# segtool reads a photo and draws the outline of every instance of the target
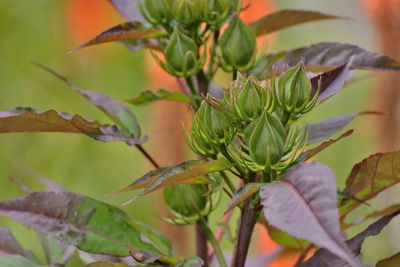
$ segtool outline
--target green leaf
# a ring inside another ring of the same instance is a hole
[[[94,38],[83,44],[68,53],[72,53],[84,47],[85,47],[102,43],[118,41],[134,40],[141,39],[146,39],[163,37],[167,36],[165,32],[161,30],[153,28],[145,28],[141,23],[136,21],[137,22],[128,22],[117,25],[101,33]]]
[[[400,252],[397,253],[389,258],[382,260],[379,261],[376,265],[376,267],[396,267],[400,266]]]
[[[0,133],[42,132],[52,132],[75,133],[85,134],[94,139],[102,142],[117,141],[122,141],[131,146],[145,142],[146,138],[139,140],[126,131],[119,129],[115,125],[111,126],[107,124],[101,124],[96,121],[89,121],[78,115],[71,116],[66,113],[58,113],[52,109],[42,113],[40,110],[28,107],[18,107],[7,111],[0,112]]]
[[[234,194],[229,202],[225,211],[225,214],[237,206],[242,202],[256,193],[259,192],[260,188],[266,184],[260,183],[250,183],[243,186]]]
[[[293,67],[297,65],[299,61],[303,61],[305,65],[331,67],[340,67],[343,63],[349,61],[353,56],[353,60],[350,66],[351,69],[364,69],[386,71],[400,71],[400,61],[378,53],[368,51],[356,45],[350,44],[331,42],[322,42],[294,49],[288,52],[286,56],[275,64],[276,67],[279,71],[285,64],[289,67]]]
[[[365,159],[361,162],[355,165],[346,181],[346,185],[344,192],[348,193],[361,200],[366,201],[374,197],[384,190],[400,182],[400,151],[395,152],[383,153],[375,154]],[[344,199],[339,202],[339,208],[341,219],[342,221],[346,216],[346,215],[360,205],[360,202],[350,199]]]
[[[39,264],[37,264],[24,257],[20,255],[0,255],[0,266],[3,267],[43,267],[43,265]]]
[[[140,253],[148,250],[158,254],[160,252],[151,244],[143,240],[141,236],[141,232],[133,226],[135,222],[123,211],[111,205],[80,195],[68,192],[33,192],[22,197],[5,201],[0,203],[0,215],[7,216],[28,227],[45,234],[53,237],[65,243],[75,246],[79,249],[91,253],[104,254],[108,254],[116,256],[129,256],[129,250]]]
[[[134,182],[130,185],[110,195],[145,188],[142,192],[122,205],[126,205],[140,197],[169,185],[184,184],[209,183],[211,182],[205,175],[209,173],[225,170],[230,168],[234,165],[225,159],[218,160],[207,162],[198,160],[194,161],[187,161],[174,166],[161,168],[148,173]]]
[[[189,97],[183,93],[179,92],[172,92],[164,89],[160,89],[159,91],[153,92],[149,90],[144,91],[136,98],[131,99],[123,100],[124,102],[139,106],[142,105],[147,105],[155,101],[161,100],[170,101],[175,101],[187,103],[190,103],[191,101],[190,97]]]
[[[0,227],[0,251],[2,251],[8,254],[15,254],[20,255],[34,262],[39,263],[38,259],[37,258],[32,252],[33,251],[23,249],[22,247],[15,238],[12,234],[9,228],[4,227]]]
[[[45,256],[48,264],[53,264],[57,263],[65,265],[71,257],[72,257],[76,250],[74,246],[71,246],[61,242],[58,240],[54,238],[38,232],[38,237],[44,251]]]
[[[353,129],[352,129],[348,131],[342,134],[342,135],[335,139],[331,139],[327,141],[326,141],[319,145],[302,153],[297,160],[297,162],[301,162],[306,161],[311,158],[313,157],[320,152],[327,148],[331,145],[342,139],[351,135],[354,131]]]
[[[301,24],[320,20],[337,19],[349,19],[349,18],[338,16],[326,14],[314,11],[300,10],[288,9],[284,9],[271,14],[267,15],[255,22],[248,26],[255,32],[256,36],[260,36],[284,29],[289,27],[294,26]]]
[[[86,98],[86,99],[97,107],[111,119],[125,130],[133,134],[136,138],[140,138],[141,132],[137,119],[133,112],[124,104],[120,101],[112,98],[103,93],[94,92],[87,90],[83,90],[77,87],[70,81],[65,77],[61,75],[55,71],[43,65],[38,63],[33,63],[37,66],[48,72],[68,85],[74,90]]]

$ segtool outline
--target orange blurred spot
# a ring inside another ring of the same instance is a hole
[[[105,0],[69,0],[65,1],[66,7],[66,17],[68,30],[73,42],[77,45],[87,41],[106,29],[111,27],[118,23],[119,16],[109,1]]]
[[[395,9],[400,7],[400,0],[363,0],[364,6],[371,17],[381,16],[386,13],[385,9],[386,10],[394,8]]]
[[[242,6],[247,8],[240,13],[240,18],[247,24],[252,23],[260,19],[266,15],[272,13],[276,11],[277,7],[274,1],[270,0],[244,0]],[[265,41],[266,41],[267,46],[276,39],[276,34],[268,34],[270,35],[261,36],[257,38],[257,44],[260,49]]]

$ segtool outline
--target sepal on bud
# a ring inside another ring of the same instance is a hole
[[[137,0],[137,5],[144,18],[149,22],[154,25],[159,25],[157,24],[166,25],[171,21],[172,17],[172,13],[171,10],[172,0],[143,0],[143,4],[141,4],[140,0]]]
[[[202,21],[205,22],[210,25],[217,26],[221,25],[229,16],[230,10],[230,5],[234,5],[229,3],[227,3],[231,1],[226,0],[207,0],[202,2]],[[231,2],[235,2],[236,1],[232,1]]]
[[[200,17],[201,13],[199,9],[199,8],[201,4],[201,0],[175,0],[172,7],[172,12],[174,15],[174,19],[178,22],[184,25],[196,24],[200,22]]]

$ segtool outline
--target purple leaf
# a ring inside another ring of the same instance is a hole
[[[294,26],[305,23],[319,20],[336,19],[347,19],[349,18],[325,14],[316,11],[300,10],[286,9],[284,10],[280,10],[274,13],[267,15],[255,22],[249,25],[248,26],[254,31],[257,36],[259,36],[281,30],[288,27]]]
[[[352,56],[353,60],[350,66],[351,69],[365,69],[385,71],[400,71],[400,61],[378,53],[368,51],[356,45],[332,42],[322,42],[294,49],[288,52],[286,56],[281,60],[275,63],[275,65],[279,71],[284,65],[288,65],[288,67],[292,67],[297,66],[298,62],[303,61],[305,65],[331,67],[340,67],[344,62],[348,62]]]
[[[281,181],[273,184],[268,184],[261,188],[260,194],[261,198],[261,202],[264,206],[264,214],[269,223],[273,226],[278,228],[299,239],[305,239],[321,247],[325,248],[354,266],[361,266],[345,243],[345,239],[339,229],[339,218],[337,206],[336,180],[333,171],[324,164],[314,162],[312,163],[301,163],[286,173]]]
[[[225,211],[225,214],[237,206],[242,202],[256,193],[259,192],[260,188],[265,184],[261,183],[250,183],[243,186],[238,190],[234,194],[229,202]]]
[[[144,28],[140,22],[135,21],[133,22],[128,22],[117,25],[113,27],[102,32],[94,38],[79,46],[68,53],[69,54],[74,52],[82,48],[89,46],[103,43],[119,41],[138,40],[146,40],[152,38],[164,37],[167,34],[163,31],[158,29],[152,28]],[[149,49],[154,45],[157,50],[159,46],[149,43]]]
[[[368,111],[363,112],[359,112],[348,115],[340,116],[334,116],[324,121],[320,122],[314,123],[307,125],[307,133],[308,135],[307,144],[311,144],[319,142],[324,140],[328,138],[334,134],[340,131],[357,116],[367,114],[380,115],[382,114],[378,112]]]
[[[355,130],[350,130],[346,132],[342,134],[342,135],[335,139],[331,139],[317,146],[302,153],[297,160],[297,162],[301,162],[306,161],[325,149],[331,145],[342,139],[351,135],[354,131]]]
[[[78,115],[71,116],[66,113],[58,113],[54,110],[50,110],[45,112],[41,112],[37,109],[26,107],[19,107],[6,111],[0,112],[0,133],[42,132],[52,132],[75,133],[85,134],[96,140],[104,142],[113,141],[123,141],[131,146],[145,142],[146,138],[140,140],[135,138],[129,133],[120,129],[114,125],[100,124],[96,121],[89,121]]]
[[[361,247],[365,239],[370,236],[374,235],[378,235],[387,224],[395,217],[400,214],[400,209],[391,214],[383,217],[371,225],[365,230],[346,242],[348,247],[352,250],[354,254],[358,256],[360,253]],[[351,267],[351,265],[346,264],[346,262],[339,258],[335,255],[325,249],[320,249],[308,260],[299,266],[304,267],[319,267],[323,266],[336,267]]]
[[[399,167],[400,159],[400,151],[395,152],[379,153],[370,156],[354,166],[349,176],[346,180],[346,186],[343,192],[350,194],[363,201],[366,201],[374,197],[384,190],[399,183],[400,181],[400,171]],[[339,204],[341,219],[343,221],[347,214],[359,206],[360,202],[350,199],[342,199]]]
[[[0,250],[5,252],[8,254],[16,254],[21,255],[37,263],[39,263],[38,259],[36,257],[32,252],[33,251],[23,249],[21,246],[12,234],[10,230],[10,229],[4,227],[0,227]]]
[[[327,71],[311,79],[312,89],[312,95],[314,95],[319,88],[319,93],[318,98],[316,104],[319,104],[325,100],[338,93],[344,85],[347,79],[350,70],[349,69],[352,61],[352,57],[348,62],[335,69]]]
[[[103,93],[94,92],[87,90],[83,90],[77,87],[65,77],[61,75],[53,70],[41,64],[33,62],[35,65],[39,67],[53,75],[68,85],[74,90],[86,98],[90,102],[96,106],[116,123],[131,133],[137,138],[139,138],[141,134],[141,131],[135,115],[133,113],[127,106],[120,101],[112,98]]]
[[[129,21],[139,21],[144,23],[145,21],[137,7],[136,1],[134,0],[109,0],[111,3],[123,17]]]

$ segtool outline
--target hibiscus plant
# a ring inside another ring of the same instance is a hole
[[[28,192],[25,196],[0,202],[0,215],[6,216],[36,231],[46,253],[46,262],[42,262],[32,252],[22,248],[7,228],[1,228],[0,250],[7,254],[0,255],[0,266],[64,266],[75,251],[79,251],[83,262],[91,267],[110,266],[208,266],[213,265],[239,267],[245,265],[255,223],[265,226],[271,238],[279,245],[299,251],[298,266],[363,266],[360,250],[364,240],[369,236],[378,234],[400,211],[399,204],[365,215],[354,222],[346,220],[347,216],[360,206],[400,181],[400,151],[374,154],[355,165],[346,181],[345,189],[338,189],[333,171],[327,165],[311,160],[318,153],[353,133],[349,130],[334,138],[350,121],[362,114],[375,115],[379,112],[364,112],[332,117],[324,121],[306,124],[298,121],[302,116],[315,109],[345,86],[350,70],[361,69],[384,71],[400,71],[400,62],[385,55],[367,51],[355,45],[332,42],[323,42],[273,54],[266,53],[263,45],[258,46],[256,39],[276,31],[306,22],[345,18],[313,11],[295,10],[282,10],[266,15],[254,23],[245,24],[239,14],[247,8],[238,0],[109,0],[128,21],[110,28],[74,50],[107,42],[120,42],[132,51],[147,49],[156,62],[167,72],[179,80],[181,92],[171,92],[163,89],[155,92],[145,91],[136,98],[127,100],[114,99],[104,94],[81,89],[53,70],[39,63],[35,64],[64,82],[100,109],[112,120],[113,124],[104,123],[52,110],[42,111],[35,108],[20,107],[0,112],[0,133],[29,132],[62,132],[84,134],[101,142],[122,141],[129,146],[135,147],[147,158],[154,168],[116,193],[142,190],[124,204],[135,205],[135,199],[161,189],[169,216],[161,219],[168,223],[179,225],[194,224],[196,231],[196,252],[189,258],[178,256],[168,239],[162,234],[131,218],[121,209],[85,196],[66,191],[58,187],[50,187],[48,192]],[[156,158],[141,145],[147,141],[130,106],[149,104],[155,101],[176,101],[186,103],[191,111],[191,129],[184,132],[187,145],[198,156],[173,166],[159,166]],[[238,226],[234,235],[234,252],[226,252],[219,246],[227,227],[221,227],[218,235],[208,219],[211,213],[216,213],[222,196],[231,198],[224,213],[215,215],[226,225],[234,209],[240,211]],[[377,220],[366,229],[348,240],[342,232],[367,219]],[[218,71],[230,73],[232,80],[229,86],[220,86],[213,80]],[[311,258],[304,260],[309,251],[316,251]]]

